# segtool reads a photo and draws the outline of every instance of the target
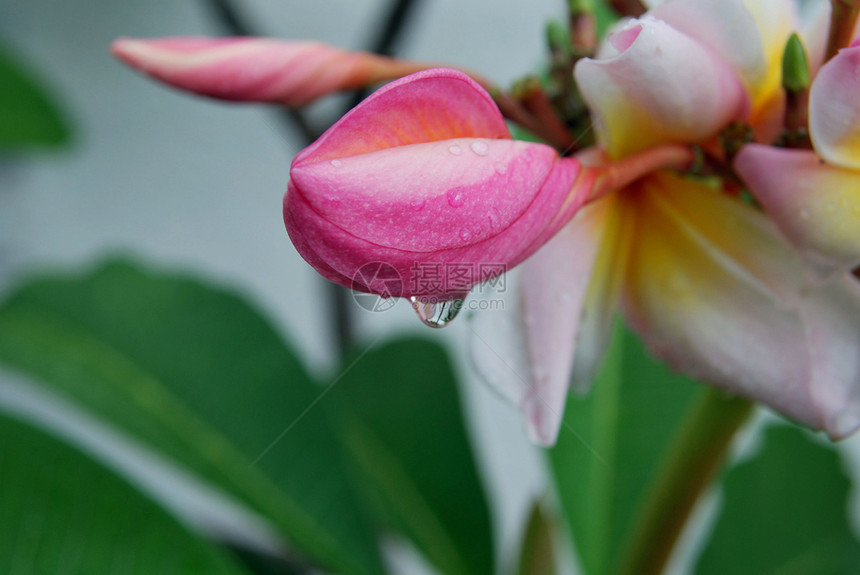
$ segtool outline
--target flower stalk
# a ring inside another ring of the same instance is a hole
[[[825,57],[825,61],[829,60],[838,53],[839,49],[846,47],[851,43],[854,29],[860,12],[860,5],[854,0],[831,0],[832,9],[827,48]]]
[[[754,411],[754,404],[746,399],[731,396],[712,388],[704,388],[692,406],[664,459],[648,496],[634,524],[633,530],[621,557],[620,575],[659,575],[663,570],[696,502],[709,486],[723,463],[734,438]]]

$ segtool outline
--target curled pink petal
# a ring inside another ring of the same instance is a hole
[[[122,38],[114,42],[111,49],[114,55],[129,65],[167,84],[186,91],[224,100],[281,103],[288,106],[301,106],[334,91],[354,89],[397,78],[422,69],[427,66],[359,52],[347,52],[319,42],[294,41],[254,38],[226,38],[178,37],[146,40]]]
[[[810,90],[809,119],[810,134],[815,149],[822,158],[835,165],[855,169],[860,169],[860,85],[860,46],[854,46],[842,50],[821,68]]]
[[[607,39],[618,53],[605,59],[581,59],[575,69],[576,80],[593,115],[598,138],[614,159],[657,145],[676,142],[701,142],[713,136],[730,121],[742,118],[748,109],[747,95],[737,75],[730,65],[715,52],[698,41],[676,30],[666,23],[650,17],[628,21]]]
[[[815,153],[810,151],[780,149],[754,144],[744,146],[735,159],[734,168],[747,184],[781,230],[802,251],[809,261],[825,272],[836,270],[849,270],[860,264],[860,172],[841,168],[823,163]]]
[[[284,202],[284,216],[288,232],[304,258],[328,278],[357,289],[378,293],[378,285],[357,285],[352,281],[362,266],[375,261],[384,262],[402,277],[402,297],[460,297],[474,284],[485,279],[478,271],[484,266],[513,267],[535,251],[568,221],[589,195],[596,175],[571,158],[562,158],[548,145],[511,141],[501,115],[484,90],[462,72],[440,69],[421,72],[387,85],[347,115],[293,161],[289,186]],[[419,281],[423,266],[431,264],[465,266],[473,271],[472,280],[456,287]]]

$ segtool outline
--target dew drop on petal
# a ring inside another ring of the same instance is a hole
[[[342,161],[338,159],[334,159],[330,162],[333,167],[338,168],[342,166]]]
[[[474,141],[470,146],[471,150],[476,154],[480,156],[487,156],[489,152],[489,147],[487,143],[482,141]]]
[[[495,165],[495,171],[500,175],[505,175],[507,172],[508,168],[506,163],[502,162],[497,162]]]
[[[449,153],[453,155],[458,156],[462,153],[462,149],[460,146],[456,145],[450,145],[448,149]]]
[[[454,319],[463,308],[464,299],[438,300],[434,298],[422,298],[414,296],[410,298],[413,307],[422,323],[433,328],[440,328],[444,327]]]
[[[459,238],[460,236],[461,240],[466,241],[470,239],[472,235],[471,231],[467,228],[462,228],[459,233]]]
[[[413,210],[418,211],[422,210],[425,206],[426,200],[422,198],[416,198],[410,201],[410,205]]]
[[[456,208],[462,206],[465,200],[465,195],[461,189],[452,189],[447,192],[447,197],[449,205]]]

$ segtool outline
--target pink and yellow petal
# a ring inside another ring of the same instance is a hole
[[[734,168],[747,184],[781,230],[804,254],[810,261],[823,270],[849,270],[860,264],[860,172],[822,163],[815,153],[808,151],[778,149],[766,146],[752,144],[744,147],[735,159]]]
[[[576,65],[575,76],[584,98],[593,114],[598,139],[613,158],[617,159],[659,144],[678,142],[699,142],[712,138],[726,123],[745,116],[748,102],[743,87],[733,69],[716,53],[696,40],[676,30],[664,22],[647,17],[639,20],[630,20],[612,32],[607,41],[618,54],[604,59],[583,59]]]
[[[603,354],[611,327],[612,314],[620,292],[612,285],[607,285],[607,251],[614,246],[622,216],[619,199],[613,194],[591,204],[579,211],[570,223],[523,265],[522,273],[526,281],[522,282],[521,295],[522,331],[528,351],[529,367],[529,384],[520,403],[531,439],[541,445],[553,445],[558,434],[569,388],[572,383],[584,391],[590,383]]]
[[[810,134],[814,147],[818,154],[828,162],[845,168],[860,169],[860,96],[860,45],[842,50],[820,69],[810,91],[809,118]]]
[[[643,182],[637,198],[639,217],[629,265],[625,301],[628,317],[656,354],[686,374],[768,405],[808,425],[837,433],[832,424],[842,407],[826,401],[827,394],[852,393],[853,380],[827,367],[828,358],[817,355],[811,329],[816,324],[828,334],[819,338],[846,345],[846,336],[821,319],[839,309],[824,296],[816,301],[824,308],[815,309],[806,300],[811,292],[804,283],[803,266],[788,246],[783,246],[767,219],[739,202],[698,184],[678,179],[651,179]],[[708,226],[690,208],[710,194],[709,221],[735,223],[726,227]],[[785,263],[774,264],[770,259],[779,254]],[[777,288],[775,281],[781,278],[783,284]],[[847,321],[860,321],[860,316]]]

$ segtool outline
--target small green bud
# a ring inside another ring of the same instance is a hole
[[[593,14],[595,10],[595,0],[568,0],[569,14],[573,16],[581,14]]]
[[[566,26],[555,20],[551,20],[547,25],[546,30],[546,40],[553,54],[569,54],[571,45],[569,33]]]
[[[797,93],[809,88],[811,81],[807,55],[806,51],[798,35],[794,32],[789,39],[784,50],[782,66],[782,86],[789,92]]]

